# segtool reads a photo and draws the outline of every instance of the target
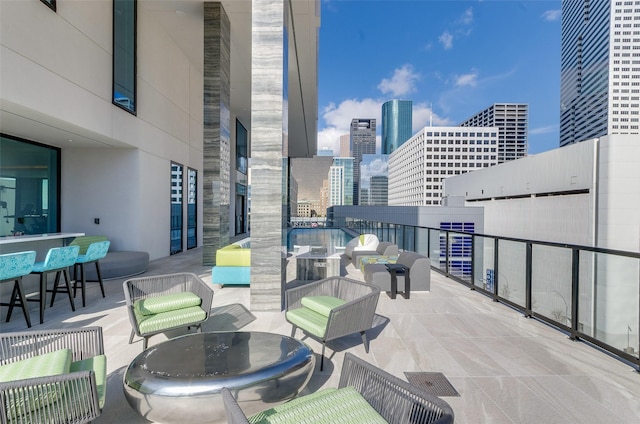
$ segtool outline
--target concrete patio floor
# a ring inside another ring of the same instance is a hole
[[[437,273],[431,272],[431,292],[413,292],[409,301],[400,296],[393,301],[386,292],[380,295],[375,329],[369,331],[370,353],[366,354],[359,335],[346,337],[330,344],[326,352],[324,371],[320,373],[318,357],[314,374],[304,392],[313,392],[323,387],[337,386],[343,356],[347,350],[405,380],[404,372],[424,371],[443,372],[461,396],[444,398],[454,409],[456,423],[640,423],[640,374],[632,367],[587,344],[569,340],[565,334],[533,319],[527,319],[519,313]],[[79,295],[76,299],[76,312],[72,312],[64,297],[57,298],[54,307],[46,309],[45,323],[31,328],[56,328],[97,325],[103,327],[105,348],[108,359],[108,384],[106,406],[95,424],[114,423],[147,423],[128,404],[123,395],[122,376],[130,361],[143,350],[140,338],[128,345],[130,326],[125,308],[122,279],[105,281],[106,299],[101,297],[97,284],[88,284],[87,305],[83,309]],[[264,331],[289,335],[292,327],[285,321],[283,312],[250,311],[248,287],[225,287],[214,285],[213,315],[203,327],[205,331],[228,330]],[[150,263],[147,275],[191,271],[211,283],[211,269],[201,265],[202,250],[198,248]],[[4,323],[6,307],[2,311],[1,332],[22,331],[27,327],[20,310],[15,311],[10,323]],[[362,280],[362,274],[350,265],[346,267],[347,276]],[[322,345],[306,337],[306,342],[319,354]],[[167,334],[150,338],[150,345],[166,340]],[[31,304],[32,321],[37,322],[36,304]]]

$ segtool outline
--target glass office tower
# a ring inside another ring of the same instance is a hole
[[[609,134],[639,134],[640,84],[638,80],[640,69],[640,33],[637,26],[640,19],[640,8],[632,6],[635,2],[602,0],[595,1],[583,0],[567,0],[562,2],[560,140],[561,146]]]
[[[412,136],[412,101],[408,100],[392,100],[385,102],[382,106],[382,154],[389,154],[396,150],[401,145]]]
[[[360,179],[359,170],[363,154],[375,154],[376,150],[376,119],[353,119],[351,123],[350,134],[351,153],[354,159],[353,168],[353,190],[352,197],[354,206],[358,204],[359,194],[359,183]]]

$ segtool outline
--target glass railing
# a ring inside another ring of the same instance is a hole
[[[430,258],[432,269],[518,310],[526,316],[542,320],[568,333],[570,339],[587,341],[632,364],[640,371],[640,253],[590,247],[453,231],[347,218],[347,226],[357,232],[376,234],[379,239],[397,244],[400,250],[416,251]]]

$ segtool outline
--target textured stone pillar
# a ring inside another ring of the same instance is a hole
[[[287,96],[285,83],[287,64],[286,14],[288,5],[287,0],[252,0],[252,69],[251,180],[251,310],[280,310],[282,306],[283,274],[282,246],[283,226],[283,203],[285,196],[283,181],[285,172],[286,145],[286,104]]]
[[[204,169],[203,188],[203,265],[215,265],[215,253],[217,249],[229,243],[230,171],[230,23],[221,3],[204,2],[204,97],[203,165]]]

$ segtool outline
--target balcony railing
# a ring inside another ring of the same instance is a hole
[[[567,244],[546,242],[424,227],[420,227],[347,218],[347,226],[360,233],[374,233],[381,240],[396,243],[401,250],[412,250],[431,258],[432,269],[520,311],[526,316],[542,320],[567,333],[571,339],[587,341],[632,364],[640,371],[640,253]]]

